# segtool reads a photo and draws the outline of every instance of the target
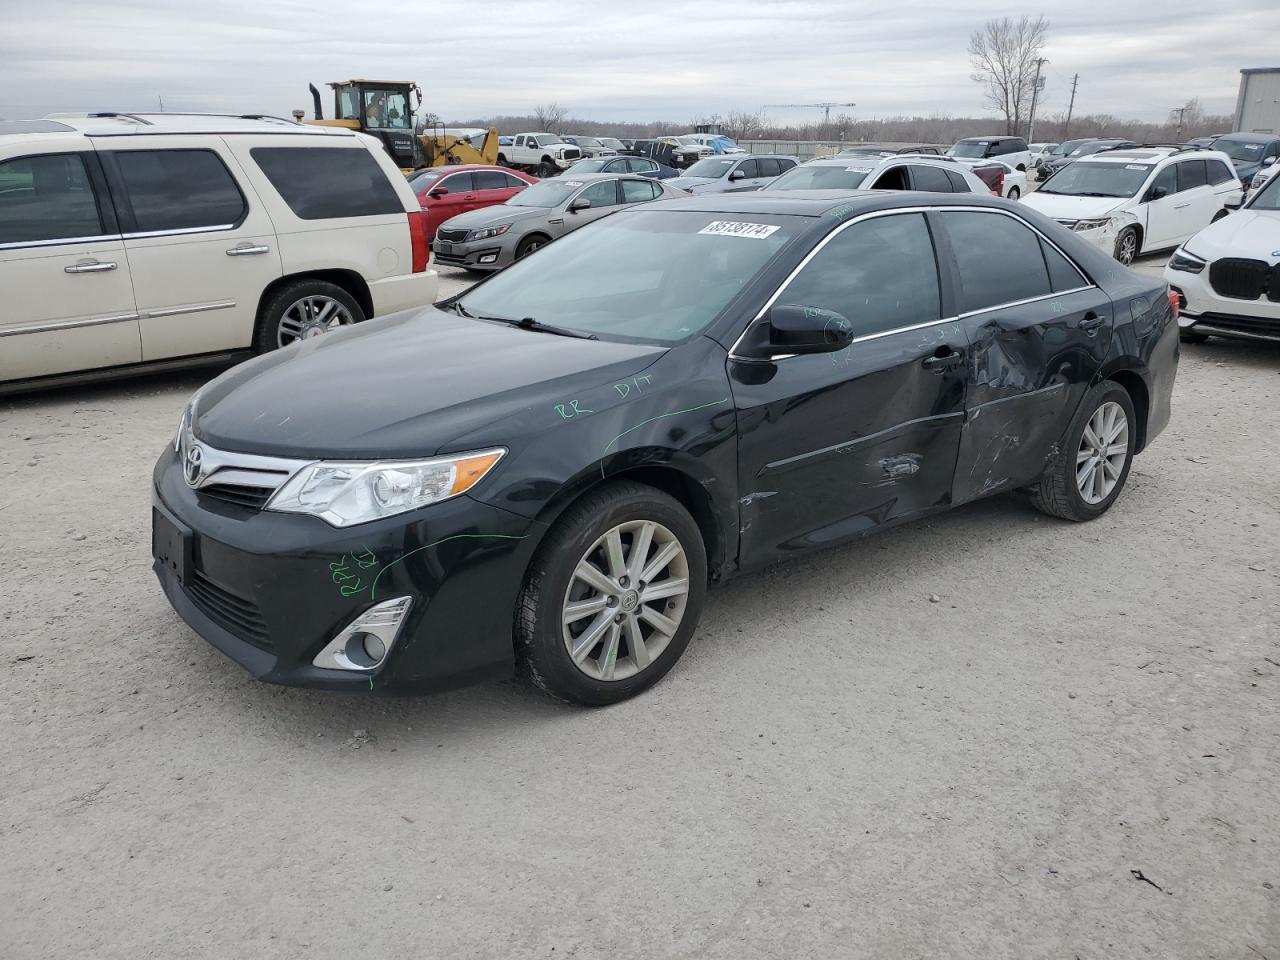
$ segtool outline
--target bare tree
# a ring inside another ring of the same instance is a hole
[[[1001,113],[1005,117],[1007,134],[1017,134],[1029,110],[1036,73],[1036,61],[1044,45],[1049,24],[1044,15],[1034,19],[1024,16],[1017,20],[1007,17],[988,20],[982,29],[971,33],[968,50],[973,70],[972,79],[984,86],[986,103]]]
[[[721,123],[721,130],[733,140],[757,139],[767,126],[766,119],[761,111],[751,112],[739,110],[729,112]]]
[[[535,107],[533,114],[538,130],[560,134],[567,118],[567,110],[555,102]]]

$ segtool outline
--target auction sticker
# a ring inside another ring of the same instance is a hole
[[[765,239],[781,228],[777,225],[729,221],[714,221],[697,232],[701,234],[744,237],[758,239]]]
[[[1125,169],[1136,171],[1145,171],[1151,169],[1150,165],[1132,164],[1126,164]]]

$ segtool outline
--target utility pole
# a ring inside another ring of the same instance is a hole
[[[1030,113],[1028,135],[1028,142],[1034,141],[1034,134],[1035,114],[1041,82],[1041,69],[1043,64],[1049,61],[1045,58],[1039,58],[1035,59],[1036,67],[1035,79],[1033,83],[1033,96],[1030,109]]]
[[[1073,111],[1074,103],[1079,76],[1077,72],[1073,77],[1072,84],[1070,101],[1066,119],[1064,126],[1062,138],[1064,142],[1069,139],[1069,127]]]
[[[1181,143],[1183,133],[1184,117],[1186,109],[1186,105],[1182,107],[1176,108],[1178,115],[1178,122],[1177,131],[1175,139]]]

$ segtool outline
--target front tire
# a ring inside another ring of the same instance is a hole
[[[363,309],[346,290],[330,282],[314,279],[302,279],[284,283],[261,305],[254,345],[255,353],[265,353],[340,327],[362,322],[367,318]]]
[[[515,640],[521,671],[550,696],[585,706],[600,706],[627,700],[657,682],[681,657],[699,621],[705,596],[707,573],[705,547],[698,527],[686,509],[672,497],[646,485],[625,481],[596,489],[570,508],[555,524],[531,562],[517,606]]]
[[[516,260],[522,259],[535,251],[548,242],[548,238],[540,234],[532,234],[523,238],[517,246],[514,256]]]
[[[1138,255],[1139,249],[1139,241],[1138,230],[1134,227],[1130,226],[1122,229],[1116,240],[1114,252],[1114,258],[1123,265],[1130,266]]]
[[[543,159],[538,168],[538,176],[542,179],[553,177],[558,170],[551,161]]]
[[[1127,391],[1115,381],[1105,381],[1089,391],[1069,429],[1059,455],[1031,491],[1033,505],[1042,512],[1076,522],[1092,520],[1106,512],[1118,497],[1124,486],[1132,463],[1137,433],[1137,423],[1132,401]]]
[[[1016,186],[1012,186],[1006,198],[1016,202],[1020,197],[1020,189]]]

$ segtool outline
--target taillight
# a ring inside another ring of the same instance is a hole
[[[412,273],[424,272],[427,267],[429,256],[429,245],[427,241],[427,214],[422,211],[407,213],[410,228]]]
[[[1002,197],[1004,192],[1004,187],[1005,175],[1003,171],[997,173],[995,183],[993,186],[992,190],[993,196]]]
[[[1175,321],[1179,318],[1181,309],[1185,302],[1184,294],[1177,288],[1171,286],[1168,291],[1168,296]]]

